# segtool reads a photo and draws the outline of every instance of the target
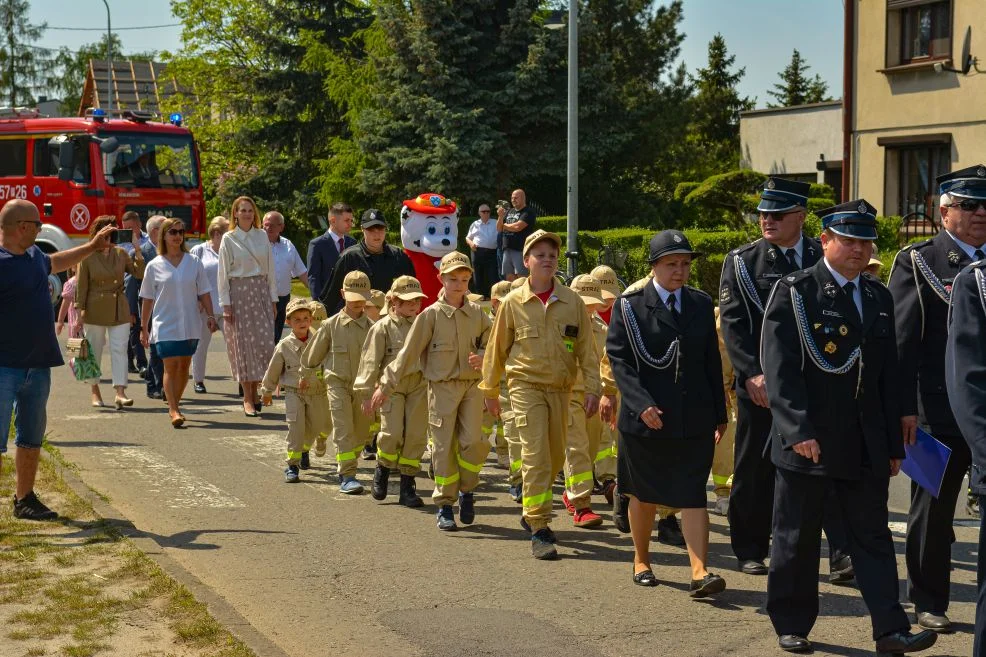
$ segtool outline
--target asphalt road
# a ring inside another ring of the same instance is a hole
[[[132,374],[130,392],[137,405],[123,411],[90,408],[88,387],[74,381],[67,367],[55,370],[49,408],[50,441],[78,466],[80,477],[174,561],[207,586],[287,655],[565,656],[581,657],[671,654],[684,656],[781,654],[768,619],[762,611],[766,579],[736,573],[725,519],[713,515],[710,568],[726,577],[729,590],[714,601],[694,601],[687,596],[689,573],[685,550],[653,543],[654,565],[661,587],[644,588],[631,585],[631,540],[613,529],[607,509],[602,529],[574,529],[556,494],[555,528],[562,558],[555,562],[535,562],[526,535],[519,526],[520,508],[507,496],[504,471],[484,468],[475,524],[450,535],[437,532],[431,500],[421,511],[398,506],[395,477],[386,502],[338,494],[331,455],[315,460],[299,486],[283,483],[283,401],[259,419],[244,417],[228,368],[222,339],[217,334],[209,360],[208,395],[186,394],[187,429],[172,430],[163,403],[146,399],[142,383]],[[811,636],[818,655],[858,655],[872,651],[869,620],[857,589],[827,585],[827,559],[823,557],[820,590],[821,616]],[[951,616],[959,631],[941,638],[927,656],[971,654],[977,530],[970,521],[956,520]],[[906,516],[896,511],[892,518],[903,597],[905,568],[902,553]],[[906,479],[894,483],[894,502],[906,504]],[[359,478],[368,485],[374,462],[361,462]],[[418,481],[421,496],[430,495],[431,482],[423,475]],[[102,390],[108,400],[114,394],[107,381]]]

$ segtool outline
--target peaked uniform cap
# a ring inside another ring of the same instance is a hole
[[[370,298],[369,303],[382,310],[386,302],[386,295],[382,291],[375,289],[371,289],[370,294]]]
[[[361,229],[379,226],[387,227],[387,223],[381,210],[374,208],[370,208],[363,213],[360,224]]]
[[[363,271],[355,270],[346,274],[343,283],[343,295],[346,301],[371,301],[371,285],[368,277]]]
[[[557,234],[540,229],[530,234],[525,240],[522,255],[526,257],[535,244],[541,241],[550,241],[554,243],[556,247],[560,250],[561,246],[561,239]]]
[[[703,254],[693,251],[687,238],[681,231],[670,229],[659,232],[650,240],[649,249],[648,263],[652,263],[665,256],[680,254],[687,254],[697,258]]]
[[[787,212],[799,208],[806,208],[808,196],[810,189],[810,184],[776,177],[771,177],[766,180],[757,209],[760,212]]]
[[[441,257],[439,272],[441,274],[446,274],[461,268],[465,268],[472,272],[473,268],[469,259],[467,256],[457,251],[453,251]]]
[[[603,304],[601,287],[599,281],[588,274],[583,274],[575,277],[572,281],[570,286],[586,304],[594,304],[601,305]]]
[[[829,230],[842,236],[858,239],[869,240],[877,240],[876,208],[863,199],[857,199],[852,201],[820,210],[816,213],[822,221],[823,230]]]
[[[940,194],[948,194],[954,197],[982,200],[986,200],[986,166],[981,164],[945,174],[936,178]]]
[[[312,304],[310,300],[305,300],[301,298],[293,298],[287,305],[285,313],[285,319],[290,318],[293,313],[304,310],[314,314]]]
[[[599,282],[601,288],[601,292],[604,299],[617,298],[620,293],[620,289],[617,274],[612,268],[606,265],[599,265],[590,272],[590,275]]]
[[[498,300],[504,298],[511,290],[511,281],[499,281],[491,287],[491,299],[495,299]]]
[[[407,301],[426,297],[422,290],[421,285],[417,278],[407,275],[403,275],[395,279],[390,290],[391,295],[401,300]]]

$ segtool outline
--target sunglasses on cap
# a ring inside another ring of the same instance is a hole
[[[986,210],[986,200],[976,199],[965,199],[960,202],[949,204],[945,206],[950,208],[957,207],[961,208],[963,211],[972,212],[981,207]]]
[[[183,228],[172,228],[167,231],[167,234],[172,235],[184,235],[185,232]]]

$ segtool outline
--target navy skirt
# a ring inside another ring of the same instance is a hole
[[[188,340],[162,341],[155,343],[156,352],[161,359],[176,357],[192,357],[197,349],[198,339],[190,339]]]

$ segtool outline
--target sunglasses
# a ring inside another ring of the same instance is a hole
[[[172,228],[167,231],[167,234],[172,235],[184,235],[185,232],[184,229],[176,228]]]
[[[761,211],[759,214],[760,219],[765,220],[769,219],[776,221],[782,221],[787,216],[794,213],[799,212],[796,210],[787,210],[789,211],[773,212],[767,212]]]
[[[980,207],[986,210],[986,200],[967,199],[960,202],[947,205],[948,208],[959,207],[964,211],[971,212],[975,211]]]

